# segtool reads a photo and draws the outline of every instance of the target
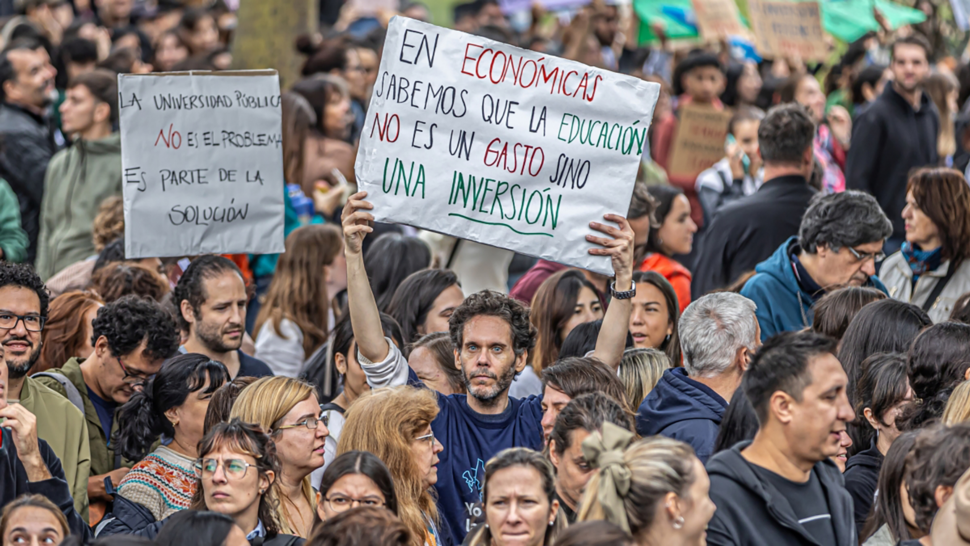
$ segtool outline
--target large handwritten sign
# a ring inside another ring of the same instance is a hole
[[[389,26],[380,69],[364,127],[356,164],[359,189],[368,191],[376,220],[403,223],[611,275],[609,258],[588,255],[589,221],[601,221],[604,213],[626,214],[640,158],[647,146],[647,132],[659,91],[659,85],[397,16]]]
[[[693,5],[700,34],[707,40],[719,40],[734,36],[747,36],[748,32],[740,20],[740,14],[735,0],[693,0]]]
[[[799,57],[805,61],[824,61],[828,54],[828,48],[825,41],[821,23],[820,3],[813,1],[800,2],[761,0],[749,0],[749,12],[759,52],[768,57]]]
[[[284,251],[283,234],[284,203],[280,88],[275,71],[246,71],[222,73],[183,73],[119,76],[126,253],[128,258],[194,255],[205,253],[278,253]]]
[[[731,113],[726,111],[717,111],[712,108],[689,105],[680,109],[678,127],[671,153],[670,175],[684,177],[695,176],[724,157],[725,151],[725,140]]]

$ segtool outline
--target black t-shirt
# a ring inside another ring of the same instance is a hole
[[[766,469],[752,464],[753,468],[760,478],[769,483],[787,500],[792,508],[799,523],[819,544],[826,545],[837,543],[831,516],[824,490],[814,468],[811,473],[809,480],[805,483],[794,482]]]
[[[237,351],[240,361],[240,368],[237,377],[255,377],[257,378],[274,375],[269,366],[262,361],[246,354],[240,350]]]

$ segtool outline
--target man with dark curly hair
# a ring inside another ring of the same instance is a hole
[[[0,341],[8,375],[5,393],[8,401],[19,404],[37,418],[36,430],[39,438],[45,441],[60,460],[77,511],[86,519],[88,511],[87,485],[90,472],[90,454],[88,432],[82,412],[61,395],[41,384],[40,380],[26,375],[40,356],[43,344],[42,331],[48,311],[49,295],[38,276],[28,265],[0,262]]]
[[[112,500],[105,491],[104,478],[110,476],[112,483],[117,484],[130,468],[122,463],[120,453],[116,455],[110,442],[117,426],[114,416],[117,407],[127,402],[135,390],[140,390],[146,381],[159,371],[164,361],[177,353],[180,338],[178,329],[171,317],[158,303],[130,295],[102,307],[92,323],[92,354],[82,361],[72,358],[60,368],[49,370],[50,374],[64,377],[41,377],[38,381],[69,399],[79,400],[84,409],[90,447],[91,467],[87,490],[91,502]]]
[[[432,434],[415,440],[414,449],[429,449],[436,463],[438,504],[442,522],[435,522],[437,530],[451,531],[456,544],[461,542],[481,515],[481,488],[484,481],[484,463],[501,450],[512,447],[543,448],[543,396],[520,399],[508,396],[514,377],[527,366],[530,351],[535,346],[537,333],[530,320],[528,307],[499,292],[484,290],[467,297],[449,318],[449,335],[453,345],[455,364],[462,372],[468,395],[438,396],[439,413],[431,425]],[[383,334],[379,311],[367,278],[362,253],[363,237],[372,230],[368,223],[374,219],[368,211],[374,206],[365,200],[366,192],[353,195],[343,209],[342,219],[347,267],[349,311],[357,347],[356,358],[371,388],[420,383],[401,351]],[[634,232],[627,220],[619,215],[605,214],[605,223],[591,222],[590,228],[605,236],[587,235],[590,255],[610,256],[616,276],[612,302],[606,314],[593,357],[610,366],[614,375],[624,348],[631,309]],[[445,454],[439,461],[437,456],[442,450]]]

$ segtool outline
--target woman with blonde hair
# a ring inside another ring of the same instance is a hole
[[[331,323],[330,298],[326,288],[330,275],[330,269],[336,257],[342,250],[342,235],[339,229],[331,225],[308,225],[295,230],[286,237],[285,252],[279,257],[274,275],[255,323],[255,357],[267,363],[276,375],[298,377],[307,359],[326,342]]]
[[[964,381],[955,387],[947,402],[942,418],[943,424],[947,426],[951,426],[970,421],[970,381]]]
[[[94,351],[91,344],[92,330],[92,323],[97,314],[97,310],[103,306],[103,302],[95,293],[88,291],[72,291],[54,298],[51,302],[44,330],[44,340],[38,361],[30,370],[31,374],[61,367],[71,358],[87,358]]]
[[[671,363],[666,354],[660,350],[651,348],[632,348],[624,351],[618,370],[618,374],[626,392],[627,400],[631,407],[637,408],[657,384],[666,369],[671,368]]]
[[[350,451],[366,451],[377,455],[391,472],[397,494],[398,516],[411,533],[413,546],[443,544],[436,505],[430,489],[438,480],[437,472],[438,454],[444,449],[432,434],[431,425],[439,410],[435,394],[432,390],[402,387],[379,389],[362,394],[348,410],[337,448],[337,456]]]
[[[270,497],[279,503],[280,532],[306,538],[311,534],[315,514],[316,496],[311,486],[310,477],[311,472],[323,465],[325,440],[329,433],[324,420],[314,388],[306,382],[286,377],[277,376],[262,378],[244,389],[234,403],[230,417],[257,425],[269,434],[275,443],[280,464],[280,474],[270,488]]]
[[[601,432],[592,433],[582,444],[584,456],[598,471],[587,484],[577,521],[605,520],[617,525],[632,535],[638,546],[696,545],[704,543],[705,530],[716,509],[709,497],[710,481],[702,464],[688,444],[658,435],[632,442],[634,434],[606,421]]]

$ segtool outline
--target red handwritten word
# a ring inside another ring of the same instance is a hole
[[[373,137],[375,128],[377,129],[379,140],[384,141],[386,137],[388,142],[396,142],[400,133],[400,120],[398,114],[393,114],[389,117],[385,112],[383,124],[381,121],[379,112],[374,114],[374,122],[369,137]],[[391,135],[391,122],[395,123],[394,129],[393,139]]]
[[[467,43],[460,72],[465,75],[496,84],[507,82],[507,77],[511,72],[511,83],[525,89],[542,85],[549,85],[549,93],[572,97],[578,97],[590,103],[594,100],[598,83],[604,76],[573,70],[546,65],[546,57],[535,60],[529,59],[499,50],[472,43]],[[476,57],[469,53],[473,48],[481,50]]]
[[[484,165],[498,167],[510,173],[524,174],[528,169],[529,175],[535,177],[540,173],[544,163],[544,153],[541,147],[536,147],[519,143],[513,145],[511,154],[512,164],[508,164],[509,154],[509,143],[504,143],[498,138],[494,138],[488,145],[484,154]],[[518,162],[520,150],[522,154],[521,168]]]
[[[182,143],[182,139],[181,134],[177,131],[173,131],[174,124],[170,124],[167,136],[166,136],[164,128],[160,129],[158,137],[156,139],[154,146],[157,147],[160,140],[162,141],[166,148],[170,148],[179,149]]]

